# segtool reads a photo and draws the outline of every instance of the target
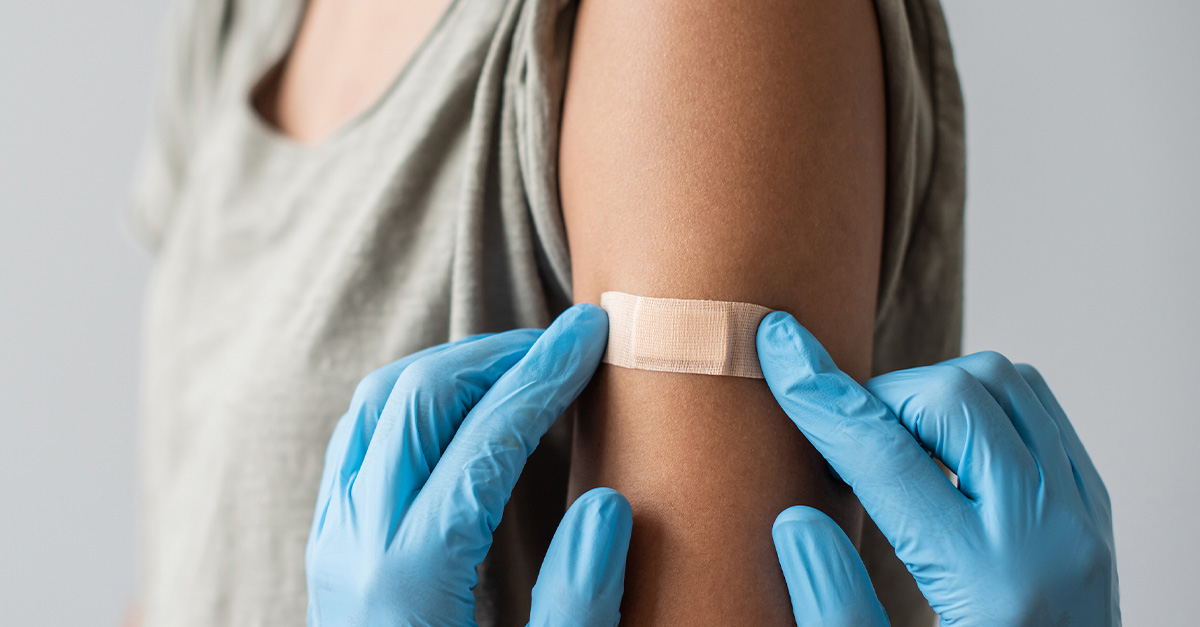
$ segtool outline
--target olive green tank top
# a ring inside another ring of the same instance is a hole
[[[327,440],[360,377],[408,353],[472,333],[545,325],[570,303],[570,261],[558,199],[556,167],[559,115],[576,4],[574,0],[456,0],[379,101],[316,147],[296,144],[259,119],[248,98],[255,85],[285,54],[303,13],[303,0],[182,0],[166,34],[155,112],[124,223],[156,258],[146,304],[142,390],[143,598],[146,627],[233,627],[301,625],[305,620],[304,550]],[[958,354],[960,335],[964,157],[962,103],[944,20],[937,0],[876,0],[886,60],[888,119],[887,211],[873,363],[879,372],[938,361]],[[505,512],[476,590],[480,625],[524,625],[537,569],[565,504],[571,421],[567,416],[541,441]],[[861,551],[896,626],[928,625],[932,616],[878,531],[869,530]]]

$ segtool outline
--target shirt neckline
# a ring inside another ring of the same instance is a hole
[[[315,143],[302,142],[285,133],[264,118],[253,103],[254,94],[280,67],[291,51],[302,22],[307,12],[309,0],[302,0],[293,4],[290,15],[279,21],[290,27],[277,30],[249,76],[249,80],[241,85],[238,91],[238,112],[247,120],[252,132],[271,144],[296,154],[319,154],[344,142],[377,117],[379,112],[392,100],[414,68],[424,63],[429,51],[466,0],[450,0],[434,25],[380,95],[367,106],[343,122],[333,131]]]

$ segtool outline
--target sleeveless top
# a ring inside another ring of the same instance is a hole
[[[312,148],[295,143],[260,120],[248,99],[257,81],[285,55],[303,14],[304,0],[181,0],[166,33],[155,111],[123,222],[156,258],[145,307],[142,386],[142,576],[145,627],[279,626],[305,623],[304,551],[327,439],[362,376],[421,348],[479,332],[545,326],[570,303],[570,263],[557,189],[558,124],[577,0],[454,0],[384,96],[328,139]],[[873,357],[878,373],[957,356],[960,347],[964,159],[962,102],[944,19],[937,0],[875,0],[885,56],[888,115],[887,207]],[[528,464],[505,512],[476,590],[480,625],[523,625],[539,564],[564,508],[571,421],[565,416],[543,440]],[[928,625],[933,616],[883,537],[869,528],[861,550],[895,626]]]

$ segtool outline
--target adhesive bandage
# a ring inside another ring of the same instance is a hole
[[[601,293],[600,305],[609,316],[608,344],[602,362],[626,368],[668,372],[763,378],[757,354],[756,343],[757,328],[762,318],[773,310],[758,305],[735,302],[642,297],[618,292]]]

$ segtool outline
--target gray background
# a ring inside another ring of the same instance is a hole
[[[945,0],[967,99],[969,170],[966,346],[969,352],[989,348],[1038,365],[1054,387],[1107,481],[1114,500],[1124,616],[1128,625],[1182,625],[1191,615],[1200,541],[1197,536],[1200,417],[1191,402],[1200,376],[1200,120],[1200,4],[1194,0],[1090,0],[985,2]],[[0,622],[6,625],[112,625],[134,587],[135,387],[141,294],[150,263],[117,228],[115,216],[123,200],[146,119],[154,46],[166,6],[163,0],[127,0],[123,4],[48,0],[0,3]]]

